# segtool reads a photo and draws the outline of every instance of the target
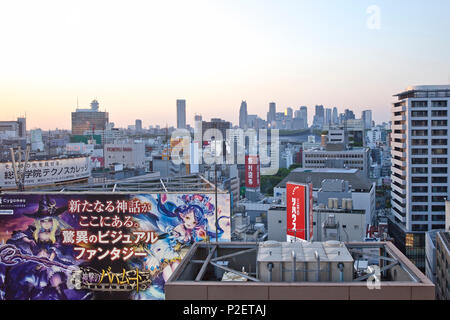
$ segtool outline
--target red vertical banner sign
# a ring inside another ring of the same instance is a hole
[[[247,188],[258,188],[260,185],[260,178],[259,157],[257,156],[246,156],[245,159],[245,184]]]
[[[306,240],[306,230],[307,226],[306,221],[306,203],[305,198],[306,194],[306,186],[298,184],[290,183],[286,183],[286,196],[287,218],[287,242],[295,241],[298,239]]]

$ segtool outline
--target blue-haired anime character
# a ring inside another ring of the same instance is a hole
[[[185,204],[178,206],[169,201],[165,201],[165,195],[162,197],[158,196],[158,211],[165,216],[176,219],[176,225],[171,230],[171,236],[175,238],[180,243],[184,245],[189,245],[195,242],[206,240],[211,235],[215,236],[215,233],[212,233],[207,230],[208,224],[208,217],[213,215],[214,211],[214,206],[209,202],[209,198],[203,195],[184,195],[180,198]]]

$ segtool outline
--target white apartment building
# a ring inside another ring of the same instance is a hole
[[[449,196],[449,146],[448,142],[449,124],[450,85],[429,86],[410,86],[403,92],[395,95],[399,100],[392,105],[392,134],[391,138],[392,172],[392,212],[396,223],[405,233],[414,232],[424,232],[435,229],[443,229],[445,225],[445,201]]]

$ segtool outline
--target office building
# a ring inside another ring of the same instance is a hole
[[[368,176],[369,172],[369,148],[364,147],[354,148],[346,148],[344,144],[340,143],[327,143],[325,147],[305,150],[303,154],[303,168],[352,168],[359,169],[363,174]]]
[[[180,99],[176,101],[177,111],[177,128],[180,129],[186,129],[186,100],[180,100]]]
[[[363,120],[364,124],[364,129],[368,130],[368,129],[372,128],[372,110],[364,110],[363,112],[362,110],[362,115],[361,119]]]
[[[135,122],[135,129],[137,132],[141,132],[142,130],[142,120],[138,119],[136,119]]]
[[[20,117],[15,121],[0,121],[0,138],[4,139],[13,138],[26,138],[26,118]]]
[[[145,143],[123,142],[121,143],[105,144],[104,148],[105,168],[115,164],[121,164],[126,169],[136,169],[145,167]]]
[[[247,129],[248,125],[248,114],[247,105],[246,101],[242,101],[240,108],[239,115],[239,127],[243,129]]]
[[[332,124],[336,124],[335,125],[339,123],[338,114],[337,108],[335,106],[332,111]]]
[[[276,103],[274,102],[270,102],[269,105],[269,112],[267,114],[267,123],[270,128],[275,120],[276,110]]]
[[[450,233],[442,231],[436,234],[436,294],[437,294],[436,298],[440,300],[450,300]]]
[[[72,135],[83,135],[87,131],[93,131],[97,130],[102,131],[106,129],[107,124],[109,121],[109,116],[108,112],[103,112],[99,111],[99,104],[97,100],[93,100],[90,105],[91,109],[83,109],[77,108],[76,112],[72,112]]]
[[[421,269],[425,270],[425,232],[445,228],[445,199],[449,197],[450,182],[448,176],[449,169],[448,154],[448,145],[449,117],[448,108],[450,101],[450,86],[428,86],[410,86],[404,91],[394,96],[399,100],[393,103],[392,112],[391,158],[392,163],[391,170],[392,189],[391,193],[392,213],[393,217],[390,221],[390,233],[394,238],[398,247]]]

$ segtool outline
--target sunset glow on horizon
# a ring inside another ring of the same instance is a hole
[[[265,119],[271,101],[276,102],[278,113],[290,107],[296,110],[303,105],[308,106],[308,117],[311,124],[315,104],[321,104],[328,108],[353,109],[359,118],[362,110],[373,109],[376,122],[389,121],[393,95],[412,85],[448,83],[450,74],[449,1],[315,1],[232,1],[208,1],[204,0],[178,1],[0,1],[0,119],[9,121],[26,114],[28,129],[71,129],[71,114],[79,104],[80,108],[88,108],[91,100],[98,99],[101,111],[109,111],[109,119],[117,128],[133,124],[136,119],[141,119],[145,128],[151,125],[172,126],[176,124],[176,99],[186,99],[186,122],[193,125],[194,114],[201,114],[205,120],[220,114],[223,119],[238,123],[239,107],[242,100],[247,100],[249,114],[256,114]],[[377,5],[381,11],[380,29],[374,30],[367,27],[367,7]]]

